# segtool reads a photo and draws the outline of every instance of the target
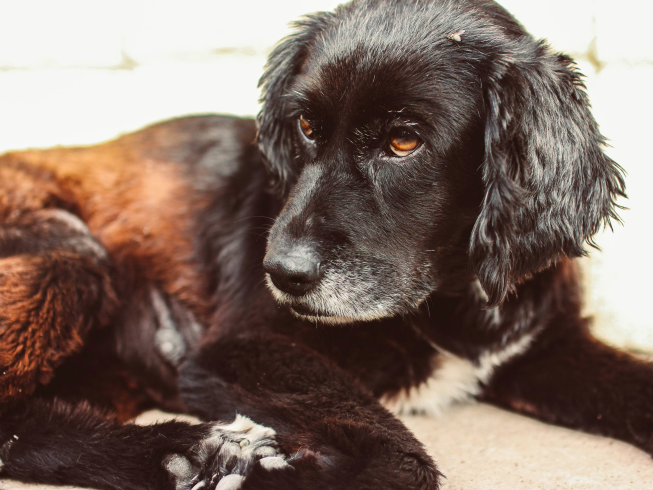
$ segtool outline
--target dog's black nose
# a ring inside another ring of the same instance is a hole
[[[317,283],[321,276],[320,265],[320,257],[311,247],[303,246],[299,246],[279,251],[271,251],[267,254],[263,264],[264,268],[269,274],[274,285],[282,291],[295,296],[300,296],[311,290]]]

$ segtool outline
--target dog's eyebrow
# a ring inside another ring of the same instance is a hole
[[[404,120],[405,124],[410,125],[423,123],[430,124],[434,122],[433,109],[434,101],[426,101],[417,100],[413,101],[406,101],[400,108],[380,106],[384,113]],[[428,103],[432,110],[425,110],[424,106]]]
[[[295,86],[291,88],[288,92],[282,95],[289,105],[294,105],[298,107],[301,105],[304,105],[310,101],[310,98],[306,90],[303,90],[302,87]]]
[[[288,116],[297,116],[306,111],[309,104],[311,100],[309,96],[305,93],[299,90],[294,89],[283,95],[286,102]]]

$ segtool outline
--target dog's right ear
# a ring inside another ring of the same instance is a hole
[[[295,172],[293,168],[294,152],[293,146],[295,126],[295,121],[289,118],[286,97],[295,77],[300,71],[308,49],[317,35],[325,26],[331,13],[318,13],[307,16],[291,25],[297,30],[278,44],[271,52],[258,85],[261,90],[261,99],[262,107],[257,117],[258,129],[257,142],[276,186],[282,193],[294,176]]]
[[[506,43],[505,50],[494,57],[483,81],[486,110],[484,179],[486,194],[470,240],[470,255],[475,272],[489,299],[488,307],[499,306],[515,286],[564,257],[575,258],[586,254],[585,245],[595,246],[592,237],[612,220],[618,220],[616,198],[625,196],[625,186],[621,168],[604,153],[605,142],[591,113],[588,99],[580,76],[570,58],[553,52],[545,43],[522,35],[519,41]]]

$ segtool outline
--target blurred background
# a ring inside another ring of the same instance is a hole
[[[1,0],[0,11],[0,150],[58,145],[91,144],[161,119],[187,114],[213,112],[254,116],[258,111],[257,81],[272,45],[289,32],[288,22],[311,11],[334,9],[338,0],[188,0],[180,1],[156,0]],[[500,2],[537,37],[547,38],[555,49],[573,55],[585,76],[596,119],[610,142],[609,155],[627,171],[628,209],[621,212],[625,226],[617,224],[597,239],[602,251],[593,251],[589,259],[583,259],[587,313],[595,316],[595,334],[618,346],[653,352],[653,318],[648,302],[653,300],[653,157],[649,146],[653,136],[653,43],[649,24],[653,16],[653,3],[643,0],[550,0],[544,3],[519,0],[504,0]]]

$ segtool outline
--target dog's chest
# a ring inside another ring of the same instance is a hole
[[[473,399],[480,394],[484,385],[490,380],[495,369],[502,364],[526,351],[533,339],[533,335],[525,335],[505,346],[500,350],[483,354],[477,361],[471,361],[441,350],[436,355],[433,361],[435,367],[432,376],[419,386],[400,393],[397,397],[381,399],[386,407],[397,414],[415,414],[438,415],[455,403],[468,401]]]

